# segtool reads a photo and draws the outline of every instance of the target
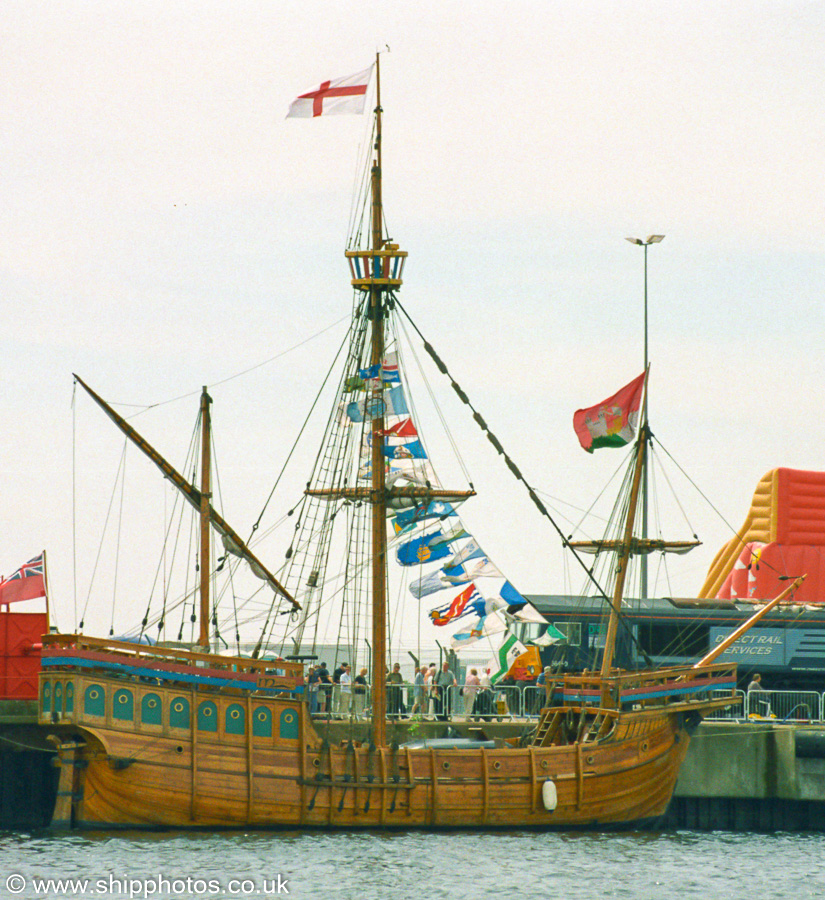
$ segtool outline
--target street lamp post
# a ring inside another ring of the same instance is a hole
[[[647,257],[648,246],[662,241],[666,235],[651,235],[645,240],[629,237],[625,239],[630,242],[644,247],[644,371],[647,372],[649,359],[648,354],[648,290]],[[648,456],[646,453],[643,460],[642,481],[642,540],[647,539],[648,525]],[[640,593],[642,599],[646,599],[648,591],[648,581],[647,558],[646,554],[642,554],[640,574]],[[649,409],[647,398],[644,407],[644,418],[640,428],[647,429]]]

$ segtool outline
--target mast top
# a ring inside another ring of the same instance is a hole
[[[360,291],[368,292],[375,288],[382,291],[393,290],[401,287],[403,269],[408,253],[398,249],[398,245],[387,243],[379,250],[357,250],[344,252],[350,264],[352,286]]]
[[[381,293],[399,288],[402,283],[402,273],[408,252],[400,250],[397,244],[391,243],[384,237],[383,226],[382,171],[382,121],[380,63],[380,53],[376,53],[376,94],[374,156],[371,172],[372,203],[370,237],[371,245],[366,249],[351,250],[344,252],[350,266],[352,287],[367,293],[375,291]]]

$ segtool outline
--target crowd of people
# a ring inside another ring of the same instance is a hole
[[[330,674],[324,661],[316,666],[310,666],[307,673],[306,684],[311,714],[325,714],[333,716],[349,717],[351,714],[361,718],[366,710],[368,690],[367,669],[363,668],[353,677],[350,664],[343,662]]]
[[[415,716],[445,721],[455,714],[462,714],[468,718],[485,718],[493,714],[493,693],[489,668],[480,670],[475,667],[468,669],[464,683],[460,687],[449,663],[444,661],[439,669],[435,664],[416,666],[411,686],[406,683],[399,663],[395,663],[387,673],[387,718],[405,718]],[[309,666],[306,683],[311,714],[328,716],[334,718],[362,718],[369,713],[369,693],[368,670],[363,668],[353,677],[350,664],[343,662],[330,674],[325,662]]]
[[[555,683],[551,667],[545,667],[534,680],[516,682],[508,678],[499,679],[493,688],[489,669],[469,668],[461,687],[446,660],[438,669],[435,663],[415,667],[412,683],[406,682],[399,662],[386,671],[387,717],[393,719],[417,717],[444,721],[455,715],[462,715],[468,719],[485,719],[507,713],[506,709],[496,708],[494,697],[496,693],[506,698],[506,688],[516,687],[537,689],[524,694],[523,712],[535,716],[544,705],[551,701]],[[370,686],[367,667],[354,676],[350,665],[344,661],[330,674],[324,661],[307,669],[306,686],[311,714],[335,718],[364,718],[371,713]],[[747,688],[750,712],[775,719],[771,712],[770,695],[763,687],[760,674],[754,674]]]

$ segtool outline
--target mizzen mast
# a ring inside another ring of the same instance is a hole
[[[209,585],[211,574],[210,543],[211,467],[211,420],[210,405],[212,401],[205,385],[202,390],[200,411],[201,415],[201,483],[199,516],[200,524],[200,599],[198,644],[208,651],[210,646],[208,630],[210,617],[210,589]]]
[[[75,373],[74,378],[128,439],[150,459],[170,482],[179,490],[188,503],[198,511],[201,517],[200,572],[200,619],[198,644],[204,646],[208,645],[210,555],[208,528],[210,524],[220,534],[225,551],[245,560],[254,575],[269,584],[273,591],[292,605],[293,609],[301,609],[300,605],[258,558],[238,534],[211,505],[211,419],[209,407],[212,401],[204,387],[201,398],[201,415],[203,425],[201,451],[202,481],[200,490],[191,484],[121,416]]]

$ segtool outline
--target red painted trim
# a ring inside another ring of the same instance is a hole
[[[218,669],[163,662],[158,659],[150,659],[124,654],[117,654],[83,650],[71,648],[62,648],[50,647],[42,653],[43,659],[67,657],[84,659],[109,663],[113,661],[118,662],[132,666],[178,673],[192,673],[203,676],[209,676],[248,682],[256,682],[260,673],[241,673],[235,672],[230,669]]]

